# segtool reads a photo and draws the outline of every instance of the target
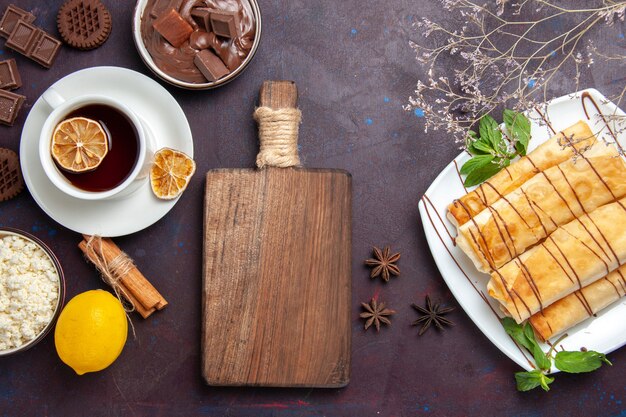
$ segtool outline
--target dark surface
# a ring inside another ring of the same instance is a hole
[[[422,119],[401,110],[421,74],[407,41],[417,36],[411,24],[417,16],[443,17],[439,4],[425,0],[372,2],[348,1],[261,1],[264,39],[251,66],[234,82],[215,91],[193,92],[167,87],[184,109],[192,129],[198,170],[185,194],[171,212],[147,230],[117,240],[171,304],[145,321],[134,316],[137,339],[130,338],[120,358],[106,371],[79,377],[56,356],[52,334],[30,351],[0,359],[0,415],[233,415],[274,416],[325,415],[331,416],[498,415],[533,416],[537,415],[626,416],[626,348],[608,355],[615,365],[587,375],[558,375],[550,392],[517,393],[512,373],[520,369],[486,339],[455,302],[437,270],[426,243],[416,207],[419,198],[440,171],[460,151],[444,133],[423,134]],[[345,389],[218,389],[205,386],[200,376],[200,315],[202,212],[204,172],[215,167],[253,167],[256,153],[256,130],[251,114],[264,79],[292,79],[298,83],[304,120],[301,130],[301,156],[308,167],[344,168],[353,174],[353,335],[351,383]],[[0,59],[15,57],[25,85],[15,91],[28,97],[14,127],[0,126],[0,146],[18,151],[22,123],[35,100],[54,81],[74,71],[91,66],[116,64],[150,75],[135,50],[131,36],[132,1],[105,1],[113,17],[113,32],[101,48],[86,53],[65,46],[49,71],[0,44]],[[26,189],[17,198],[0,204],[0,224],[29,231],[44,240],[60,258],[66,275],[68,296],[103,286],[92,266],[84,262],[77,246],[80,236],[56,224],[38,207]],[[426,294],[458,309],[448,316],[457,325],[442,333],[430,330],[420,338],[410,322],[417,317],[410,304],[422,304]],[[402,274],[387,284],[369,278],[362,261],[370,256],[372,245],[387,245],[403,253],[399,264]],[[391,328],[363,332],[359,304],[376,294],[396,311]],[[607,95],[622,89],[624,81],[618,65],[609,70],[598,66],[583,70],[582,87],[594,86]],[[36,24],[56,35],[55,16],[62,1],[23,0],[18,5],[37,14]],[[1,11],[10,1],[1,0]]]

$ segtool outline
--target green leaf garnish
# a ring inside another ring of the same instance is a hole
[[[523,346],[530,351],[532,348],[532,344],[527,338],[523,327],[515,322],[515,320],[510,317],[506,317],[502,319],[502,323],[507,334],[513,338],[516,342]]]
[[[508,132],[515,144],[516,149],[520,155],[526,155],[528,145],[530,138],[530,131],[531,129],[530,122],[523,114],[507,109],[505,109],[503,113],[503,119]]]
[[[550,389],[548,385],[554,381],[554,378],[548,376],[539,370],[535,370],[528,372],[519,372],[515,373],[515,377],[518,391],[528,391],[540,386],[546,391]]]
[[[541,348],[536,340],[533,330],[529,323],[527,323],[523,326],[519,325],[511,317],[505,317],[502,322],[506,332],[518,343],[523,346],[532,353],[538,367],[543,370],[549,370],[551,367],[551,360]]]
[[[485,115],[480,119],[479,124],[479,129],[480,139],[484,141],[488,141],[491,146],[493,150],[500,150],[503,143],[502,133],[499,126],[497,122],[494,118],[489,115]]]
[[[540,386],[546,391],[550,390],[548,386],[555,379],[545,374],[544,371],[549,371],[552,365],[551,348],[548,353],[544,353],[538,343],[531,325],[527,321],[523,326],[517,323],[511,317],[506,317],[501,320],[505,332],[519,344],[527,349],[532,353],[536,363],[539,368],[529,372],[519,372],[515,373],[515,377],[518,391],[528,391]],[[579,373],[592,371],[601,367],[604,362],[609,365],[613,365],[606,357],[606,355],[595,351],[558,351],[554,358],[555,365],[559,370],[570,373]]]
[[[480,184],[494,175],[502,169],[503,167],[493,161],[485,165],[468,173],[466,178],[464,182],[464,187],[469,187]],[[508,165],[508,161],[505,161],[507,165]]]
[[[559,351],[555,356],[555,366],[562,371],[570,373],[577,373],[590,372],[601,367],[604,362],[609,365],[613,365],[606,357],[606,355],[595,351]]]
[[[469,160],[461,167],[460,172],[462,175],[466,175],[471,172],[475,170],[483,167],[487,164],[494,160],[494,155],[477,155]]]
[[[478,124],[478,133],[472,130],[468,131],[466,142],[466,149],[473,157],[462,166],[460,173],[467,176],[463,185],[470,187],[482,183],[510,164],[512,159],[519,155],[525,155],[530,137],[530,123],[524,115],[507,109],[503,114],[505,126],[515,146],[515,151],[510,150],[497,121],[489,115],[482,116]]]

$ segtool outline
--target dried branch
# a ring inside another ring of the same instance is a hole
[[[485,114],[499,112],[503,106],[519,111],[537,108],[554,96],[581,89],[580,78],[583,70],[594,65],[594,59],[610,62],[626,63],[626,55],[599,50],[593,43],[585,41],[585,35],[599,27],[607,27],[625,19],[626,1],[599,0],[591,7],[564,7],[547,0],[498,0],[489,5],[484,5],[474,0],[439,0],[448,15],[462,21],[445,21],[440,23],[424,18],[416,24],[424,39],[421,43],[411,42],[419,63],[427,73],[427,81],[418,80],[414,94],[409,100],[406,110],[418,110],[425,117],[425,130],[445,130],[464,148],[469,129]],[[626,120],[616,114],[602,116],[613,123],[616,134],[626,130]],[[573,76],[569,81],[570,85],[563,85],[561,74],[567,66],[573,68]],[[459,69],[447,71],[441,60],[446,58],[446,65],[450,66],[450,56],[458,57]],[[625,100],[626,88],[619,93],[608,98],[619,106]]]

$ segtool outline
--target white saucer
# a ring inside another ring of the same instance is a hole
[[[20,147],[20,162],[25,183],[36,202],[50,217],[65,227],[80,233],[113,237],[131,234],[152,225],[166,214],[178,200],[160,200],[153,195],[148,180],[136,191],[123,199],[91,201],[76,199],[65,194],[53,185],[43,170],[38,153],[40,131],[51,109],[40,97],[30,111],[23,128]],[[146,122],[153,134],[155,150],[165,147],[177,149],[193,157],[193,144],[191,130],[182,109],[168,91],[152,79],[132,70],[116,67],[93,67],[70,74],[53,84],[54,88],[66,98],[88,94],[103,94],[120,100],[135,111]]]

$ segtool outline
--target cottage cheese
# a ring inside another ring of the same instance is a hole
[[[31,241],[17,235],[8,235],[0,238],[0,350],[12,349],[23,345],[36,337],[52,319],[57,302],[59,289],[59,276],[49,256],[37,245]]]

